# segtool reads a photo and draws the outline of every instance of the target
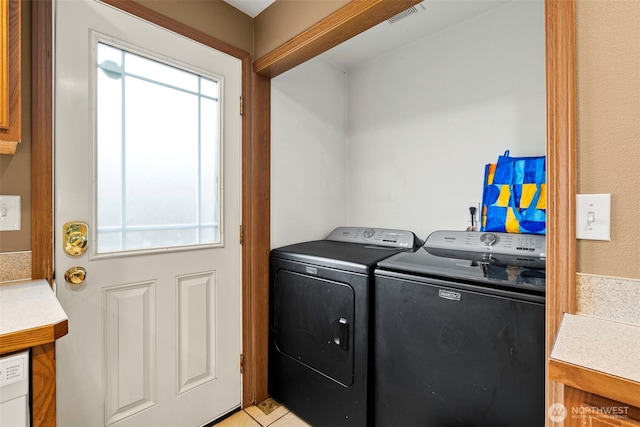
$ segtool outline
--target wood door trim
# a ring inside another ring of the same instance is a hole
[[[545,0],[547,84],[547,148],[549,185],[547,284],[547,354],[555,336],[563,312],[575,313],[575,176],[576,172],[575,143],[575,5],[573,0]],[[253,100],[253,107],[244,110],[253,113],[253,125],[249,124],[253,138],[246,142],[245,122],[249,117],[243,118],[243,148],[250,147],[249,153],[243,151],[243,222],[245,226],[245,243],[243,247],[243,292],[249,290],[243,305],[243,328],[250,328],[250,337],[244,331],[243,338],[245,362],[243,404],[248,405],[267,397],[267,374],[268,298],[268,250],[270,239],[269,221],[270,133],[270,78],[310,59],[308,50],[290,47],[268,61],[263,57],[254,63],[254,73],[258,71],[263,75],[254,75],[252,96],[245,96],[250,92],[244,89],[245,101]],[[49,261],[53,259],[52,232],[43,230],[32,234],[34,278],[51,278],[53,269]],[[32,158],[32,173],[36,175],[43,168],[50,168],[51,153],[51,124],[42,124],[33,116],[33,129],[41,128],[41,136],[33,135],[32,148],[44,154]],[[312,51],[314,56],[348,39],[352,31],[338,27],[332,32],[322,31],[318,28],[307,30],[308,37],[316,33]],[[351,17],[342,15],[342,25],[357,25],[357,31],[361,32],[390,17],[392,13],[376,22],[372,18],[365,27]],[[53,208],[51,197],[40,194],[37,203],[49,216]],[[40,31],[46,43],[51,46],[51,32],[33,25],[35,33]],[[40,228],[51,228],[52,221],[51,216],[35,220]],[[51,117],[52,105],[48,100],[43,108],[43,118]],[[33,8],[50,7],[50,1],[33,2]],[[52,180],[50,176],[39,181],[39,187],[51,186]],[[45,81],[52,78],[50,73],[40,77]],[[337,14],[340,10],[326,19],[335,19]]]
[[[272,78],[314,57],[360,33],[411,7],[423,0],[396,0],[392,1],[380,0],[359,0],[350,2],[327,17],[295,37],[261,57],[254,62],[254,72],[268,78]]]
[[[575,225],[576,163],[575,121],[576,73],[575,4],[574,0],[545,0],[547,106],[547,169],[548,179],[547,224],[546,319],[546,407],[564,401],[562,385],[550,380],[549,367],[549,357],[564,313],[575,313],[576,251]]]
[[[564,312],[575,313],[576,246],[575,230],[576,159],[575,150],[575,0],[545,0],[546,77],[547,81],[547,138],[546,145],[548,165],[547,260],[546,354],[547,360]],[[375,25],[393,15],[367,19],[367,26],[358,24],[356,29],[346,28],[358,21],[358,13],[350,8],[352,16],[346,12],[348,8],[359,2],[355,0],[290,41],[275,49],[254,62],[254,72],[269,78],[276,76],[346,40],[350,37]],[[560,385],[548,382],[548,369],[547,365],[547,405],[562,401],[562,389]],[[269,112],[256,111],[254,118],[257,127],[268,128]],[[253,333],[268,335],[268,325],[257,325]],[[269,136],[265,134],[258,149],[267,150],[270,144]],[[266,354],[267,348],[262,344],[254,350],[254,355]],[[258,384],[258,390],[266,389],[266,375],[263,384]],[[264,313],[259,313],[256,318],[264,317]],[[261,263],[269,262],[263,259]]]
[[[53,86],[52,67],[53,63],[52,20],[52,0],[36,1],[31,3],[32,35],[32,74],[31,131],[32,135],[31,148],[31,178],[32,220],[31,224],[32,252],[32,279],[47,279],[51,285],[53,281],[53,165]]]

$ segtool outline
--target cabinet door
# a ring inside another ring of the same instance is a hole
[[[0,154],[14,154],[18,143],[21,138],[21,30],[21,2],[17,0],[0,0],[0,124]]]
[[[567,386],[565,386],[564,392],[566,412],[565,427],[640,427],[640,408]]]
[[[618,407],[620,413],[616,415],[611,415],[599,413],[602,409],[592,406],[583,404],[581,408],[585,414],[584,425],[588,427],[640,427],[640,422],[629,418],[627,412],[627,406],[622,406]]]

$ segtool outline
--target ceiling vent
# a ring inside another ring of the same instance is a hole
[[[423,11],[426,10],[425,5],[424,7],[423,3],[420,3],[407,9],[395,15],[387,20],[388,24],[393,24],[409,16]]]

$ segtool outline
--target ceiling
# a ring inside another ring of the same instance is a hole
[[[416,12],[407,14],[398,19],[391,25],[387,20],[320,55],[326,60],[346,70],[369,59],[382,55],[400,47],[435,33],[511,1],[527,1],[525,0],[426,0],[415,6]],[[276,0],[224,0],[230,4],[251,16],[254,17]]]
[[[225,2],[230,4],[253,18],[254,18],[261,12],[274,2],[276,0],[224,0]]]

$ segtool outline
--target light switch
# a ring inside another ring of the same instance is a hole
[[[0,231],[7,231],[20,230],[21,226],[20,209],[20,196],[6,195],[0,195]]]
[[[597,240],[601,240],[610,241],[611,217],[611,194],[578,194],[576,197],[576,239]]]

